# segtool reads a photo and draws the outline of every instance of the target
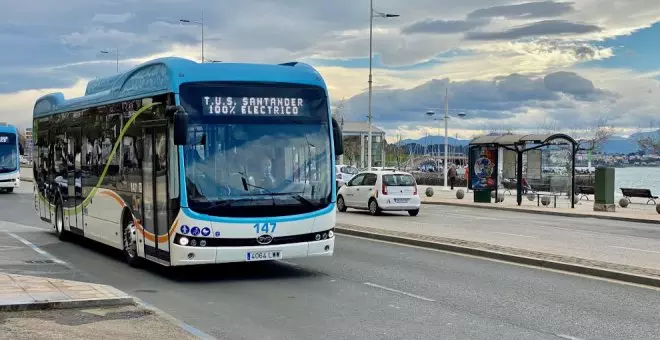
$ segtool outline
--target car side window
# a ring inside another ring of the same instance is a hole
[[[362,185],[365,186],[372,186],[376,184],[377,180],[377,176],[374,174],[366,174]]]
[[[347,184],[350,186],[357,186],[362,185],[363,179],[365,178],[365,174],[361,174],[356,176]]]

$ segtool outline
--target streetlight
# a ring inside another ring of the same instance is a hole
[[[118,74],[119,72],[119,51],[120,50],[116,49],[116,70]],[[105,54],[109,54],[111,53],[107,50],[101,50],[100,53]]]
[[[201,21],[194,21],[186,19],[180,19],[179,21],[183,23],[187,23],[196,24],[201,26],[201,62],[204,63],[204,16],[202,11]]]
[[[445,132],[444,139],[445,137],[444,148],[444,159],[443,163],[444,183],[444,190],[447,190],[447,185],[448,163],[448,121],[450,117],[449,115],[448,100],[448,90],[446,88],[444,117],[440,119],[444,121],[444,126]],[[427,116],[432,117],[436,114],[434,111],[429,110],[426,113]],[[463,111],[456,114],[458,117],[463,118],[467,115]]]
[[[385,13],[374,11],[373,4],[374,0],[370,0],[370,19],[369,42],[369,74],[368,85],[369,89],[368,100],[368,169],[371,170],[372,164],[372,65],[373,43],[373,17],[390,18],[399,17],[398,14]]]

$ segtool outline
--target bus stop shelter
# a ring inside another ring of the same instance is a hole
[[[508,135],[486,136],[481,136],[474,139],[469,143],[469,153],[472,157],[474,149],[482,147],[501,148],[513,151],[517,154],[516,171],[516,188],[517,204],[520,206],[522,202],[523,153],[534,150],[553,145],[565,145],[570,146],[571,156],[571,193],[575,194],[575,160],[579,145],[573,138],[565,134],[534,134],[522,135],[510,134]],[[474,172],[475,161],[471,156],[469,166],[471,177]],[[497,179],[499,176],[496,172],[495,177],[495,191],[498,186]],[[571,200],[571,208],[574,208],[575,203],[570,194]]]

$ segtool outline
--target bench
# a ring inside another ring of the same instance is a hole
[[[576,192],[577,195],[580,195],[579,200],[583,199],[581,198],[586,198],[586,200],[590,200],[589,199],[588,195],[595,195],[595,188],[592,186],[578,186]]]
[[[658,199],[658,196],[653,196],[650,189],[628,188],[620,188],[624,197],[630,202],[632,197],[641,198],[647,198],[648,200],[646,204],[653,202],[653,204],[657,204],[655,200]]]

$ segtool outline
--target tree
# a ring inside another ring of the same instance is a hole
[[[650,136],[643,137],[637,140],[638,145],[640,149],[648,153],[660,154],[660,130],[658,130]]]
[[[352,165],[357,165],[357,161],[360,154],[360,147],[361,145],[359,136],[350,136],[344,138],[344,156],[348,162],[343,162]]]

